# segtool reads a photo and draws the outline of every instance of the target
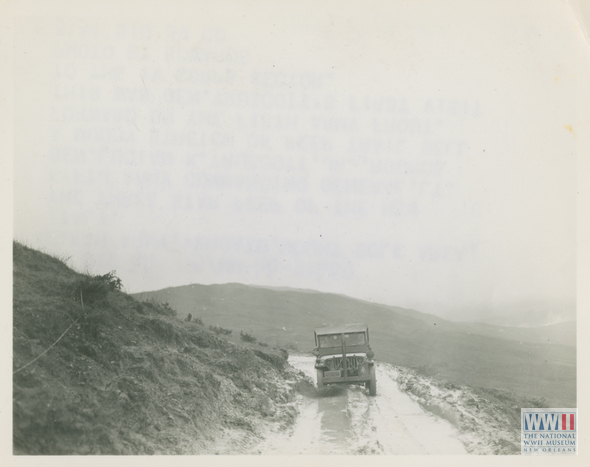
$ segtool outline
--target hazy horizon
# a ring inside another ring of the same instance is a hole
[[[129,294],[138,295],[146,293],[197,285],[202,286],[228,286],[235,285],[279,291],[292,291],[306,293],[333,294],[347,297],[353,299],[386,306],[396,307],[423,313],[428,313],[448,320],[464,322],[470,321],[501,325],[522,327],[537,326],[543,326],[572,321],[577,321],[575,303],[571,304],[565,303],[545,304],[541,308],[537,302],[508,304],[497,310],[491,310],[485,307],[479,309],[455,310],[444,315],[436,311],[428,312],[415,308],[402,306],[398,304],[373,301],[345,293],[287,286],[275,286],[260,284],[247,284],[239,282],[228,282],[226,283],[193,283],[168,286],[152,290],[128,291]],[[530,320],[531,313],[539,316],[538,320]]]

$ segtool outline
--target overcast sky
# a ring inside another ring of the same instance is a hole
[[[555,1],[433,2],[314,3],[296,2],[201,2],[190,8],[147,15],[141,10],[108,16],[21,16],[15,24],[15,126],[14,237],[44,251],[71,256],[70,265],[99,275],[114,269],[130,293],[193,283],[239,283],[312,288],[452,317],[471,312],[501,313],[516,306],[562,310],[576,306],[576,163],[580,118],[579,97],[588,59],[582,35],[566,2]]]

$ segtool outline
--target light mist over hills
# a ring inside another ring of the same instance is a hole
[[[470,322],[478,322],[500,326],[521,327],[536,327],[557,324],[576,320],[576,311],[575,304],[566,303],[538,304],[531,302],[525,302],[518,305],[508,305],[499,310],[493,310],[488,307],[459,309],[443,313],[432,313],[432,315],[451,321]],[[295,291],[303,293],[325,293],[316,290],[301,288],[247,284],[251,287],[280,291]],[[341,294],[334,294],[350,298],[356,298]],[[357,299],[369,303],[374,302]]]
[[[575,303],[539,303],[527,302],[504,306],[499,309],[492,310],[486,307],[471,309],[456,310],[448,313],[446,318],[458,321],[480,322],[503,326],[526,327],[536,327],[556,324],[573,321],[576,321],[576,308]]]

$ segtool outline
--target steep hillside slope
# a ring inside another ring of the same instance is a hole
[[[370,326],[373,347],[379,360],[402,366],[417,368],[428,374],[468,385],[512,390],[535,398],[545,398],[555,406],[576,406],[576,367],[575,324],[537,329],[509,328],[477,323],[455,323],[425,313],[363,301],[341,295],[289,289],[276,290],[239,284],[205,285],[194,284],[133,295],[140,300],[156,299],[168,302],[181,313],[189,313],[211,323],[237,330],[244,330],[258,337],[268,338],[271,344],[309,351],[313,348],[313,328],[327,323],[364,322]]]
[[[14,454],[155,454],[240,453],[267,433],[288,426],[297,414],[292,403],[299,376],[287,363],[286,351],[257,346],[244,347],[221,339],[198,323],[181,321],[170,307],[156,302],[142,304],[118,290],[121,284],[114,273],[94,277],[77,273],[55,258],[15,243],[13,247],[14,260],[13,347],[13,440]]]

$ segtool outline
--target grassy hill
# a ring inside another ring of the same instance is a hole
[[[269,431],[291,424],[296,414],[288,401],[293,399],[298,377],[286,363],[287,352],[257,344],[239,345],[217,336],[198,322],[181,321],[170,306],[156,302],[140,303],[120,291],[121,283],[113,272],[99,277],[76,273],[58,259],[14,242],[13,249],[13,443],[14,454],[183,454],[247,452],[247,447]]]
[[[364,322],[369,325],[373,349],[378,360],[419,369],[427,374],[469,385],[510,390],[524,395],[546,399],[550,406],[576,407],[576,368],[575,323],[568,323],[540,328],[511,328],[478,323],[456,323],[420,312],[368,302],[340,295],[284,288],[278,289],[248,286],[233,283],[221,285],[190,285],[134,294],[139,301],[155,299],[167,302],[185,316],[189,313],[205,321],[222,327],[246,332],[273,345],[309,351],[313,348],[313,329],[321,325],[351,322]]]

